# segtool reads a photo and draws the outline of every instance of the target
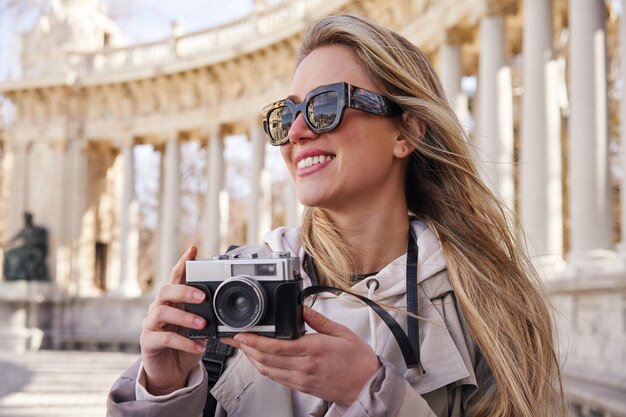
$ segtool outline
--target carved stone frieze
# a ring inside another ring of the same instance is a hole
[[[490,16],[501,15],[510,15],[517,14],[519,10],[519,0],[485,0],[485,13]]]
[[[178,81],[179,91],[177,95],[179,104],[179,109],[186,110],[193,109],[198,107],[200,95],[199,92],[199,78],[196,72],[189,72],[181,73],[178,77]]]

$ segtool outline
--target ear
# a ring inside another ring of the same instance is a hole
[[[394,157],[402,159],[408,157],[415,149],[413,145],[405,138],[399,136],[396,141],[394,145],[392,153],[393,153]]]
[[[404,112],[401,117],[402,119],[402,124],[410,130],[417,133],[417,137],[421,139],[426,132],[426,123],[408,112]]]
[[[393,149],[393,155],[398,158],[406,158],[415,150],[415,146],[406,138],[399,134]],[[424,122],[413,117],[411,117],[405,112],[402,116],[402,123],[406,129],[407,126],[411,131],[416,132],[416,136],[421,140],[426,130]]]

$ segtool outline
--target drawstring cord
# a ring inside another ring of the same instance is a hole
[[[371,346],[373,351],[377,353],[377,336],[376,327],[377,329],[376,320],[376,314],[373,309],[369,309],[369,318],[371,337]],[[373,301],[373,297],[374,293],[379,287],[379,282],[374,278],[370,278],[366,281],[366,285],[368,289],[368,298]]]

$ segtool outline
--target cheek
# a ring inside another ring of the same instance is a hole
[[[293,178],[293,174],[292,159],[291,157],[292,153],[292,145],[288,143],[287,144],[281,145],[280,149],[283,160],[289,171]]]

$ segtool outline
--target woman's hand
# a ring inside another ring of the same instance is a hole
[[[222,342],[242,350],[260,373],[286,386],[339,405],[350,406],[367,382],[380,366],[377,356],[370,346],[348,328],[330,320],[312,309],[304,307],[304,320],[318,333],[305,335],[297,340],[280,340],[247,333],[238,334],[234,339],[223,338]]]
[[[198,316],[184,311],[182,303],[191,303],[198,304],[204,301],[205,294],[201,291],[185,285],[186,281],[185,269],[187,260],[194,260],[197,254],[197,248],[193,245],[178,261],[171,274],[170,283],[161,287],[154,301],[150,306],[148,315],[144,320],[140,341],[143,366],[146,377],[146,390],[154,395],[164,395],[186,386],[188,375],[193,366],[197,364],[204,350],[205,340],[190,339],[184,336],[185,328],[192,328],[201,329],[205,327],[205,320]]]

